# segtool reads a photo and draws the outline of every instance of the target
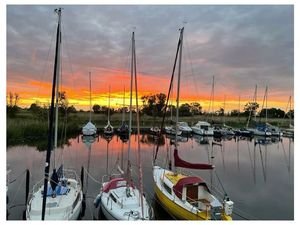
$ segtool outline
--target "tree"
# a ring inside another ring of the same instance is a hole
[[[259,108],[259,104],[256,102],[248,102],[244,107],[244,112],[243,114],[247,116],[248,116],[251,111],[251,115],[255,115],[256,114],[256,110]]]
[[[202,113],[202,105],[201,107],[200,103],[196,102],[192,102],[190,106],[191,106],[191,111],[192,115],[201,115]]]
[[[179,108],[179,116],[190,116],[192,115],[191,110],[191,106],[187,103],[182,104]]]
[[[59,112],[64,114],[64,112],[65,114],[68,108],[68,103],[69,105],[67,97],[65,90],[64,92],[59,92],[58,95],[58,106]]]
[[[100,105],[96,104],[92,107],[92,108],[94,112],[95,113],[99,114],[101,112],[101,108]]]
[[[283,118],[285,114],[286,113],[282,110],[278,108],[269,108],[271,109],[267,109],[267,116],[270,118]],[[262,109],[260,113],[260,117],[265,117],[266,115],[266,109]]]
[[[233,109],[235,110],[231,110],[230,115],[231,116],[238,116],[239,114],[239,110]]]
[[[156,115],[161,116],[163,115],[163,109],[165,105],[166,97],[166,95],[162,93],[158,93],[160,94],[148,95],[142,96],[141,99],[143,103],[143,107],[142,112],[148,115],[152,116]]]
[[[20,97],[18,93],[14,93],[14,94],[11,92],[10,91],[7,97],[7,113],[8,117],[15,117],[17,112],[18,112],[20,108],[18,106],[18,102],[19,104]]]
[[[77,112],[76,108],[72,105],[68,107],[67,110],[68,113],[76,113]]]
[[[224,116],[225,110],[224,112],[224,108],[221,107],[220,109],[216,111],[216,114],[219,116]]]

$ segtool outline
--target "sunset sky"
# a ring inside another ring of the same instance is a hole
[[[139,96],[158,93],[167,93],[179,35],[179,27],[185,26],[183,50],[180,103],[198,101],[208,111],[212,85],[212,77],[215,76],[215,109],[221,108],[226,97],[226,111],[239,108],[239,94],[242,106],[253,98],[255,84],[258,84],[258,101],[261,106],[266,84],[269,88],[268,99],[268,107],[280,107],[285,111],[289,96],[294,94],[294,6],[246,6],[173,5],[163,6],[105,5],[73,6],[62,6],[62,90],[66,92],[70,103],[78,109],[87,109],[89,102],[89,90],[88,71],[92,72],[92,98],[93,104],[108,105],[108,87],[111,86],[111,105],[118,108],[123,101],[123,85],[126,90],[126,104],[129,104],[130,64],[130,55],[131,33],[135,29]],[[21,106],[27,106],[37,101],[41,104],[49,103],[53,70],[55,36],[57,17],[54,12],[55,6],[27,6],[9,5],[7,9],[7,92],[19,93]]]

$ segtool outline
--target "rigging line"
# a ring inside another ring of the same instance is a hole
[[[13,203],[18,195],[19,192],[21,187],[23,184],[25,180],[26,176],[24,176],[19,185],[16,192],[14,192],[14,197],[12,201],[10,202]]]
[[[14,182],[20,177],[22,176],[20,175],[22,175],[27,172],[26,171],[25,169],[21,174],[19,174],[16,178],[9,182],[7,183],[10,184]]]
[[[69,43],[68,39],[67,32],[62,32],[63,37],[64,35],[64,40],[67,58],[68,63],[69,63],[71,75],[72,81],[72,86],[75,90],[75,85],[76,83],[74,81],[74,73],[71,61],[70,53],[69,48],[69,44],[67,43]],[[65,30],[64,23],[62,20],[62,31]]]
[[[187,48],[185,48],[183,49],[187,51],[188,61],[191,63],[189,63],[191,67],[191,75],[193,79],[193,82],[195,90],[197,95],[200,96],[199,88],[198,87],[198,83],[196,79],[195,78],[194,68],[193,63],[191,56],[189,42],[189,38],[187,34],[185,34],[186,44]]]
[[[225,195],[225,197],[228,196],[226,191],[225,190],[225,189],[215,169],[214,171],[218,180]]]
[[[50,52],[54,38],[56,29],[56,27],[53,28],[55,29],[53,29],[50,41],[50,45],[48,51],[46,60],[42,70],[42,77],[41,82],[44,82],[46,76],[46,72],[48,63],[49,55],[50,57]],[[38,98],[40,94],[41,89],[41,85],[39,85],[38,88],[37,93],[37,97],[35,98]]]
[[[84,170],[91,179],[95,182],[101,185],[102,185],[102,182],[99,181],[90,174],[86,169],[85,167]]]
[[[164,109],[163,117],[160,132],[158,134],[158,140],[161,136],[161,135],[165,119],[166,115],[167,108],[169,100],[170,94],[171,89],[173,84],[173,80],[175,72],[179,50],[181,43],[181,39],[179,38],[177,46],[177,49],[175,57],[175,61],[173,67],[171,79],[169,87],[167,99]],[[157,157],[157,156],[159,148],[159,144],[157,144],[154,160],[154,164],[153,162],[154,165]]]

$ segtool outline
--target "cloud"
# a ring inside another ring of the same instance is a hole
[[[188,21],[185,25],[182,80],[183,94],[206,96],[210,95],[212,75],[215,75],[217,87],[216,91],[220,96],[226,92],[230,95],[250,95],[253,91],[256,82],[262,89],[267,83],[273,92],[288,96],[293,93],[294,60],[293,55],[294,35],[293,6],[284,5],[278,6],[248,6],[170,5],[115,5],[111,6],[101,5],[75,6],[65,5],[62,17],[63,25],[63,43],[62,54],[64,74],[74,76],[64,80],[68,86],[79,90],[86,82],[86,74],[90,71],[101,71],[98,76],[94,78],[95,86],[103,80],[110,81],[112,86],[117,82],[122,84],[123,80],[113,80],[114,71],[129,71],[130,60],[131,32],[135,31],[138,71],[144,76],[148,76],[148,82],[152,78],[170,79],[179,35],[178,29],[183,25],[183,21]],[[10,87],[15,82],[26,84],[28,80],[36,80],[42,82],[51,82],[53,66],[56,22],[57,18],[53,11],[55,6],[29,6],[8,5],[7,10],[7,81]],[[159,86],[164,93],[168,87],[166,81],[166,87]],[[143,84],[144,89],[148,84]]]

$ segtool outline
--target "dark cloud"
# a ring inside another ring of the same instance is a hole
[[[179,33],[178,29],[183,25],[183,21],[187,21],[185,34],[184,57],[185,68],[183,78],[183,86],[191,83],[196,91],[203,92],[209,92],[212,76],[215,75],[220,88],[226,86],[235,89],[236,93],[249,92],[257,82],[261,87],[266,84],[270,85],[272,90],[288,95],[293,92],[293,62],[294,34],[293,7],[285,5],[277,6],[217,6],[195,5],[172,6],[168,5],[117,6],[92,5],[86,6],[63,6],[63,27],[65,44],[63,48],[64,59],[71,61],[74,72],[84,73],[91,68],[101,68],[111,70],[123,68],[127,69],[131,34],[135,26],[138,63],[138,70],[146,76],[162,76],[169,77],[174,59]],[[43,71],[51,68],[51,64],[46,63],[47,58],[52,59],[53,55],[53,50],[49,52],[50,42],[54,47],[53,36],[55,31],[56,17],[53,11],[55,6],[26,6],[8,5],[7,10],[7,54],[8,80],[13,82],[22,73],[30,78],[39,80]],[[45,78],[50,81],[50,76]]]

